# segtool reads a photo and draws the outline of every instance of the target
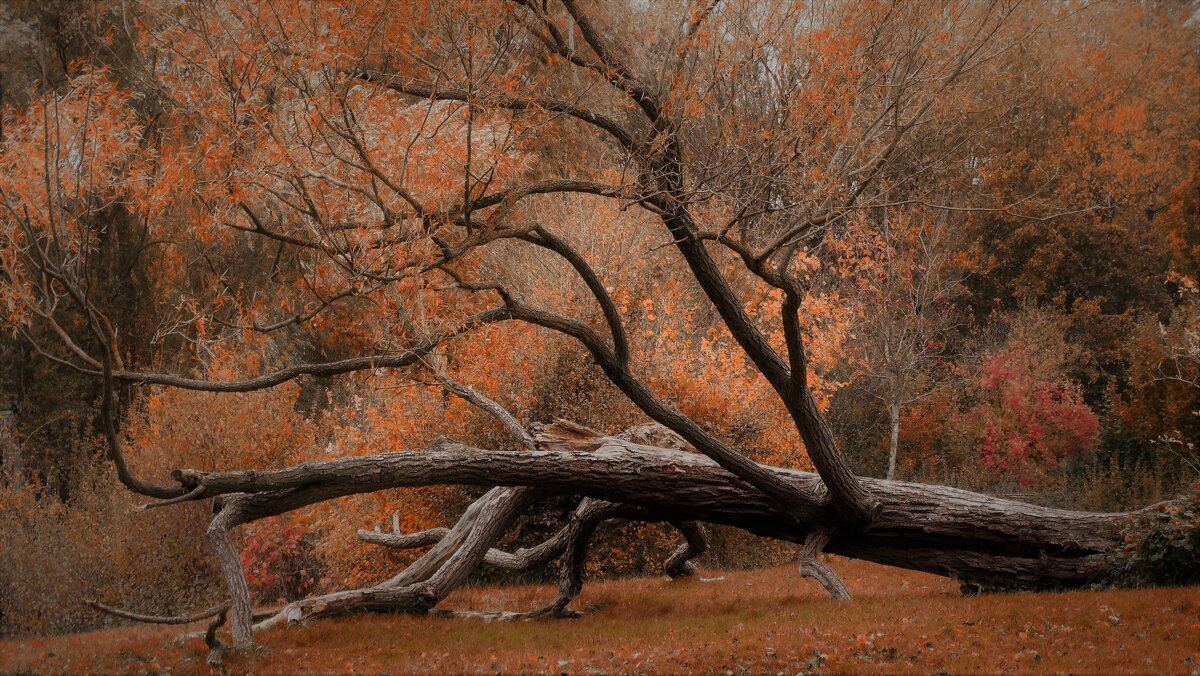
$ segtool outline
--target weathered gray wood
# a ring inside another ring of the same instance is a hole
[[[467,576],[478,567],[487,552],[512,524],[542,494],[535,489],[509,488],[490,491],[472,505],[475,509],[468,517],[461,520],[442,542],[453,539],[454,530],[465,531],[467,535],[448,557],[441,561],[431,575],[402,575],[376,586],[321,595],[287,604],[275,617],[264,622],[262,626],[272,626],[282,619],[289,623],[365,610],[422,613],[431,609],[466,580]]]
[[[664,573],[673,579],[677,579],[694,575],[696,571],[694,559],[702,555],[710,547],[707,533],[702,524],[690,520],[690,522],[672,522],[674,526],[684,535],[685,540],[673,553],[664,565]]]
[[[660,520],[712,522],[739,527],[760,535],[802,543],[812,530],[835,530],[839,533],[824,549],[833,553],[985,583],[1049,587],[1087,585],[1100,573],[1102,555],[1118,543],[1117,531],[1129,515],[1089,513],[1049,508],[946,487],[870,479],[862,480],[881,505],[871,524],[858,530],[838,530],[839,520],[824,499],[820,479],[815,474],[778,468],[763,468],[796,487],[797,494],[811,496],[807,502],[784,506],[737,479],[704,456],[604,438],[590,451],[503,452],[478,449],[442,439],[426,451],[393,453],[304,464],[278,471],[213,473],[184,471],[177,474],[186,489],[204,485],[204,497],[227,493],[255,493],[256,511],[263,517],[339,496],[401,486],[444,484],[531,486],[550,492],[585,495],[600,500],[644,508]]]
[[[803,548],[799,563],[799,569],[801,575],[818,581],[827,592],[836,600],[849,600],[851,596],[841,579],[826,562],[820,559],[819,555],[832,537],[828,531],[813,531],[808,535]]]
[[[248,516],[252,511],[245,508],[248,496],[234,495],[220,502],[217,513],[210,522],[206,536],[217,558],[229,595],[229,609],[233,647],[239,651],[255,647],[251,629],[253,618],[250,590],[241,559],[231,540],[230,533],[232,528],[249,520]]]

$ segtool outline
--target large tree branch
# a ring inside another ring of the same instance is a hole
[[[679,207],[663,219],[685,260],[735,339],[776,391],[795,423],[811,460],[821,476],[838,511],[854,526],[869,522],[875,511],[876,502],[837,449],[833,434],[821,415],[807,385],[807,369],[798,317],[800,295],[793,289],[786,287],[783,316],[791,366],[787,365],[748,315],[732,288],[722,275],[701,241],[694,235],[695,229],[685,209]],[[795,499],[788,490],[776,490],[769,479],[763,477],[751,482],[784,501]],[[729,467],[745,467],[736,471],[741,476],[757,476],[756,471],[731,457],[726,461],[720,459],[697,444],[697,448]],[[687,434],[666,422],[659,420],[687,438]]]
[[[188,491],[200,485],[206,489],[196,499],[236,493],[255,494],[263,517],[318,502],[361,492],[407,486],[449,484],[489,486],[536,486],[553,493],[576,494],[650,509],[666,520],[695,520],[739,526],[760,534],[801,542],[810,530],[838,526],[840,520],[819,500],[810,500],[799,519],[707,458],[696,453],[644,446],[607,437],[596,440],[589,451],[488,451],[441,439],[423,452],[401,452],[305,463],[281,470],[217,472],[178,470],[173,474]],[[867,531],[844,533],[830,543],[830,552],[857,548],[880,538],[899,550],[937,545],[978,549],[981,553],[1015,556],[1086,556],[1100,552],[1118,537],[1109,527],[1123,523],[1128,515],[1085,513],[1037,506],[946,487],[864,478],[883,503],[880,515]],[[804,495],[822,483],[815,473],[764,466],[781,480],[796,485]]]
[[[510,204],[530,195],[560,193],[578,193],[609,197],[624,197],[625,193],[621,187],[582,179],[546,179],[527,183],[502,191],[485,195],[475,199],[471,203],[472,209],[480,209],[506,203]]]
[[[823,499],[826,494],[823,486],[802,495],[797,487],[783,481],[710,434],[676,408],[654,394],[652,390],[628,371],[591,328],[581,323],[509,300],[509,309],[513,318],[569,335],[580,341],[588,350],[609,379],[637,406],[652,419],[679,434],[699,451],[742,479],[791,509],[810,501]]]
[[[314,618],[338,615],[348,612],[378,610],[392,612],[424,613],[430,610],[467,579],[483,560],[491,547],[515,521],[543,492],[537,489],[520,488],[516,489],[497,489],[490,491],[471,505],[478,512],[469,519],[466,514],[454,528],[464,536],[428,576],[416,580],[407,575],[417,564],[392,580],[373,587],[331,593],[291,603],[279,612],[276,617],[262,624],[267,625],[283,620],[292,623]]]
[[[617,363],[624,368],[628,367],[629,357],[629,348],[627,336],[619,311],[607,289],[594,270],[578,252],[563,240],[541,226],[537,226],[531,233],[520,238],[554,252],[568,262],[583,281],[598,303],[609,327],[612,338],[614,357]]]
[[[781,317],[792,374],[784,397],[787,408],[797,427],[809,456],[829,491],[835,507],[851,527],[866,524],[873,518],[878,503],[854,473],[835,445],[835,437],[820,412],[807,381],[808,364],[799,315],[802,298],[797,290],[788,288],[781,306]]]
[[[559,0],[564,8],[569,12],[585,41],[596,55],[604,69],[597,69],[607,80],[630,97],[652,123],[658,123],[661,113],[661,105],[657,96],[649,90],[625,64],[621,62],[607,45],[586,14],[580,10],[574,0]]]
[[[474,315],[458,327],[435,336],[399,354],[385,354],[356,357],[330,362],[298,364],[266,374],[248,379],[223,381],[189,378],[169,374],[121,371],[113,374],[113,378],[139,384],[160,385],[184,389],[214,392],[248,392],[269,388],[303,376],[330,377],[358,371],[386,368],[402,368],[419,363],[424,356],[446,341],[482,326],[509,319],[509,311],[504,308],[497,308]]]
[[[464,89],[436,86],[409,78],[365,71],[357,71],[351,74],[360,79],[381,84],[399,93],[424,99],[454,101],[480,101],[491,107],[516,111],[540,110],[569,116],[603,130],[628,151],[635,151],[638,147],[631,134],[614,120],[603,115],[558,99],[531,97],[521,97],[495,92],[469,92]]]

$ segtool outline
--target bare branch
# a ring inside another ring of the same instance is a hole
[[[627,366],[629,361],[629,348],[627,335],[618,309],[606,287],[592,268],[578,252],[563,240],[541,226],[537,226],[531,235],[521,237],[526,241],[533,243],[556,253],[568,262],[580,277],[599,304],[610,330],[613,342],[615,360],[622,366]]]
[[[634,152],[638,147],[631,134],[610,118],[561,100],[531,97],[526,98],[497,93],[475,92],[471,99],[477,101],[481,100],[490,106],[516,111],[539,110],[567,115],[603,130],[616,140],[626,150]],[[468,101],[467,90],[432,85],[408,78],[365,71],[356,71],[351,75],[366,81],[379,83],[397,92],[420,98],[440,100]]]
[[[480,393],[473,388],[448,375],[445,359],[435,352],[430,357],[430,365],[436,379],[446,390],[482,410],[494,418],[518,440],[526,448],[532,450],[536,448],[534,439],[514,415],[494,400]]]
[[[208,609],[186,615],[172,616],[161,616],[138,613],[106,605],[94,600],[84,600],[84,604],[92,608],[111,615],[144,623],[178,625],[188,624],[219,615],[229,609],[229,602],[225,601]]]
[[[295,365],[267,374],[243,380],[221,381],[187,378],[169,374],[129,372],[119,372],[112,374],[115,378],[134,383],[166,386],[183,389],[213,392],[247,392],[269,388],[303,376],[330,377],[358,371],[379,369],[408,367],[418,363],[424,356],[446,341],[482,326],[509,319],[509,311],[503,308],[497,308],[474,315],[458,327],[433,337],[401,354],[386,354],[356,357],[338,361]]]
[[[651,122],[659,122],[661,107],[657,95],[653,94],[612,52],[584,12],[580,11],[575,0],[560,0],[561,4],[570,14],[584,39],[600,61],[603,70],[597,69],[607,80],[630,97],[638,106]]]

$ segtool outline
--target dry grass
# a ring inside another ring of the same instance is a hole
[[[835,563],[857,598],[846,605],[832,602],[789,567],[733,573],[704,573],[724,578],[713,582],[642,579],[589,584],[575,606],[591,610],[585,618],[573,621],[490,622],[397,616],[364,616],[275,631],[259,637],[266,647],[258,654],[226,660],[231,671],[264,673],[329,672],[349,673],[468,672],[542,673],[709,672],[725,673],[886,672],[1200,673],[1200,587],[960,597],[952,581],[838,558]],[[62,637],[0,643],[0,672],[207,673],[201,641],[177,642],[178,629],[133,627]],[[463,589],[447,602],[447,607],[526,609],[553,596],[551,587]]]

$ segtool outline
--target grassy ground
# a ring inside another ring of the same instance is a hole
[[[734,573],[702,573],[714,581],[627,580],[587,585],[575,607],[590,611],[582,620],[565,621],[495,622],[398,616],[365,616],[276,630],[259,637],[265,648],[255,654],[225,660],[232,672],[283,673],[479,672],[540,673],[710,672],[721,673],[934,673],[995,672],[1200,674],[1200,587],[1120,591],[985,595],[966,599],[949,580],[836,558],[834,562],[856,599],[836,604],[790,567]],[[207,673],[201,640],[179,641],[180,628],[129,627],[63,637],[0,642],[0,672]],[[518,610],[530,608],[554,595],[551,587],[466,588],[449,599],[445,607]]]

